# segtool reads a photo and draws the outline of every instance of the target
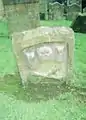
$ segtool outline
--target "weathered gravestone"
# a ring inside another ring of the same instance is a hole
[[[48,16],[49,20],[53,20],[52,9],[52,4],[50,2],[49,5]]]
[[[70,27],[76,32],[85,33],[86,33],[86,13],[81,14],[81,12],[72,23]]]
[[[63,82],[66,77],[72,72],[73,63],[74,43],[74,33],[72,30],[72,29],[64,27],[38,27],[38,28],[23,32],[18,33],[14,33],[12,37],[12,42],[13,48],[16,58],[20,75],[22,80],[22,82],[24,85],[29,81],[33,83],[44,82],[42,83],[53,82],[57,83],[59,79],[60,80],[62,80],[59,82]],[[51,81],[51,79],[54,80],[56,81]],[[37,80],[36,78],[37,76]],[[47,79],[44,79],[45,78]]]
[[[82,0],[67,0],[67,5],[70,5],[75,3],[79,5],[83,4],[82,3]]]
[[[57,20],[65,18],[63,17],[64,15],[64,5],[59,3],[60,2],[55,2],[53,3],[49,3],[49,15],[50,17],[49,18],[53,20]]]
[[[22,0],[16,1],[18,0],[13,1],[15,0],[3,0],[5,11],[6,16],[8,20],[8,24],[9,30],[11,33],[16,32],[21,32],[25,30],[31,29],[39,26],[39,19],[40,21],[39,12],[39,0],[28,0],[26,1]]]
[[[83,10],[83,13],[86,13],[86,6]]]
[[[81,9],[79,5],[75,3],[76,4],[72,4],[67,7],[67,19],[70,20],[74,20],[76,17],[81,11]]]
[[[40,19],[42,20],[46,19],[44,20],[48,20],[48,10],[47,12],[48,9],[47,0],[40,0],[39,11],[40,9]]]
[[[2,0],[0,0],[0,20],[2,20],[4,15],[4,8]]]

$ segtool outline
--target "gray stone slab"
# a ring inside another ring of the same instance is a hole
[[[72,73],[73,65],[74,44],[74,33],[72,30],[72,29],[64,27],[38,27],[38,28],[23,32],[18,33],[14,33],[12,36],[12,42],[14,53],[16,57],[18,67],[21,79],[22,79],[22,83],[25,84],[29,81],[33,82],[31,83],[36,83],[40,82],[47,83],[47,80],[44,79],[44,78],[56,80],[52,82],[58,82],[58,80],[63,80],[60,82],[63,82],[65,78],[66,78]],[[35,76],[34,80],[31,78]],[[50,81],[50,80],[48,81],[49,83]],[[37,79],[35,78],[38,77]]]
[[[75,3],[70,5],[69,5],[67,9],[67,19],[70,20],[74,20],[76,17],[81,11],[81,9],[79,5]]]
[[[86,6],[83,10],[83,13],[86,13]]]
[[[38,27],[39,25],[40,27],[40,23],[39,10],[39,4],[37,3],[32,3],[30,4],[23,4],[9,5],[5,5],[4,8],[5,6],[5,11],[6,17],[8,21],[9,32],[11,33],[16,32],[22,32],[22,31]]]
[[[4,16],[4,8],[2,0],[0,0],[0,20],[2,20]]]
[[[53,2],[55,3],[50,3],[49,6],[49,19],[54,20],[59,20],[65,18],[63,17],[64,13],[64,5],[59,3],[60,2]]]

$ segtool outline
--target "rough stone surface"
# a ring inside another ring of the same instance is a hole
[[[47,12],[48,8],[47,2],[49,1],[46,0],[40,0],[39,11],[40,11],[40,15],[44,14],[44,18],[43,17],[39,17],[42,19],[43,19],[43,21],[45,19],[48,20],[48,10]]]
[[[0,0],[0,20],[2,20],[4,15],[4,8],[2,0]]]
[[[64,19],[63,18],[64,12],[64,8],[63,4],[61,4],[58,2],[53,2],[55,3],[50,3],[49,6],[49,19],[54,20]]]
[[[25,4],[30,3],[36,3],[40,0],[3,0],[3,4],[6,5],[18,4],[22,3],[20,4],[24,4],[25,2]]]
[[[38,28],[31,30],[23,32],[18,33],[14,33],[12,36],[12,42],[13,48],[16,58],[18,66],[19,71],[22,81],[23,84],[27,83],[27,81],[31,81],[32,82],[37,83],[41,81],[46,83],[45,79],[42,78],[52,79],[56,80],[52,82],[56,82],[59,80],[65,79],[72,71],[73,63],[74,45],[74,33],[72,30],[72,29],[64,27],[38,27]],[[33,81],[31,76],[36,76],[34,80],[33,78]],[[41,76],[41,79],[37,79],[39,78],[36,79],[37,75],[40,78]]]
[[[67,9],[67,19],[70,20],[74,20],[76,17],[81,11],[81,9],[79,5],[75,3],[70,5],[69,5]]]
[[[79,14],[73,22],[72,21],[71,27],[75,32],[86,33],[86,13],[82,13],[84,14]]]
[[[86,13],[86,6],[83,10],[84,13]]]
[[[79,5],[80,5],[82,1],[80,0],[67,0],[68,5],[74,4],[75,3]]]
[[[8,25],[10,33],[17,32],[22,32],[22,31],[38,27],[40,24],[39,9],[39,3],[31,3],[29,4],[21,4],[11,5],[7,5],[3,6],[5,7],[5,13],[8,20]]]

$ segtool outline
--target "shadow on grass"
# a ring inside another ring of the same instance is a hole
[[[59,84],[43,84],[39,83],[37,84],[29,83],[27,88],[25,89],[24,89],[19,76],[20,75],[16,74],[14,75],[6,75],[2,78],[0,80],[0,92],[4,92],[9,95],[13,96],[18,100],[22,100],[26,102],[37,102],[50,100],[55,99],[57,100],[61,94],[64,94],[68,92],[72,92],[73,94],[74,96],[75,94],[76,99],[78,96],[78,100],[81,101],[86,102],[86,95],[81,94],[84,93],[86,94],[86,89],[84,89],[80,88],[80,89],[73,86],[73,87],[69,85],[64,84],[66,83],[62,84],[58,85]],[[66,100],[65,97],[64,100]]]
[[[16,97],[16,99],[21,100],[32,102],[40,102],[42,99],[42,101],[46,101],[50,99],[58,99],[59,95],[68,91],[68,89],[66,85],[64,84],[63,84],[59,86],[56,84],[39,84],[41,83],[35,84],[29,83],[27,88],[25,89],[23,89],[23,86],[22,86],[20,78],[18,74],[14,75],[5,75],[2,79],[1,77],[0,84],[0,92],[4,92],[9,95],[12,95]]]

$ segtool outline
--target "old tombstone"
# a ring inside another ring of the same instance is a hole
[[[4,7],[6,16],[8,20],[8,25],[10,33],[17,32],[21,32],[25,30],[31,29],[39,26],[39,19],[40,21],[39,12],[39,0],[31,0],[23,1],[25,0],[20,1],[22,0],[17,1],[17,0],[16,1],[12,0],[8,0],[7,2],[7,0],[3,0]]]
[[[82,0],[67,0],[68,5],[74,4],[75,3],[79,5],[81,4]]]
[[[85,33],[86,33],[86,13],[81,14],[81,12],[72,23],[70,27],[76,32]]]
[[[53,15],[52,12],[53,14],[52,9],[52,4],[50,2],[49,5],[48,16],[49,20],[53,20]]]
[[[0,0],[0,20],[2,20],[4,16],[4,8],[2,0]]]
[[[50,3],[49,6],[49,15],[50,17],[49,18],[53,20],[59,20],[65,18],[63,17],[64,15],[64,5],[59,3],[60,2],[53,2],[55,3]]]
[[[12,36],[12,40],[13,50],[15,54],[19,71],[23,86],[29,82],[36,83],[42,82],[45,83],[49,82],[53,82],[57,83],[60,79],[60,82],[63,82],[65,78],[72,74],[73,64],[74,44],[74,33],[71,28],[61,27],[39,27],[28,31],[16,33],[15,32]]]
[[[86,6],[83,10],[83,13],[86,13]]]
[[[48,7],[47,3],[48,5],[47,0],[40,0],[39,4],[40,3],[39,5],[40,17],[41,20],[48,20],[48,10],[47,12],[48,8]]]
[[[72,4],[67,7],[67,19],[70,20],[74,20],[76,17],[81,11],[81,9],[79,5],[75,3],[76,4]]]

